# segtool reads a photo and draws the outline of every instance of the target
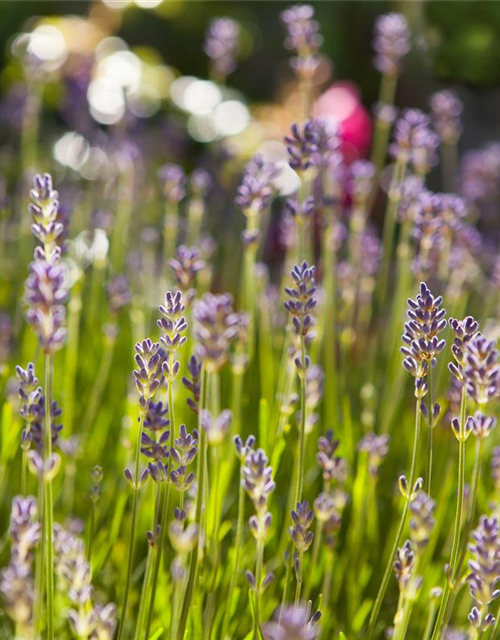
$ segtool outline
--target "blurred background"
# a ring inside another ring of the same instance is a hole
[[[211,19],[224,14],[235,19],[241,24],[241,41],[238,66],[227,83],[243,93],[250,104],[275,102],[291,74],[288,65],[289,54],[283,47],[283,28],[278,16],[285,6],[285,2],[243,0],[232,2],[179,0],[31,1],[8,0],[0,4],[0,89],[4,98],[21,74],[13,50],[17,34],[32,30],[40,23],[53,24],[65,35],[65,48],[81,57],[91,56],[100,40],[108,36],[121,37],[139,57],[152,63],[166,65],[169,72],[159,93],[161,99],[166,99],[171,80],[179,75],[208,76],[208,64],[203,49],[205,31]],[[379,77],[372,65],[372,35],[375,16],[391,10],[402,11],[409,20],[415,35],[412,53],[407,59],[397,98],[397,104],[426,107],[429,93],[443,85],[454,88],[465,103],[465,133],[460,144],[467,149],[472,139],[477,146],[484,140],[492,138],[499,127],[496,116],[500,103],[498,88],[500,81],[500,3],[476,1],[409,1],[397,2],[340,0],[313,3],[324,38],[322,52],[333,67],[325,75],[325,86],[331,81],[350,80],[359,88],[363,103],[370,109],[377,97]],[[49,105],[59,99],[48,90],[44,98]],[[57,45],[48,43],[47,57],[54,56]],[[149,105],[148,116],[153,116],[161,105]],[[62,73],[71,75],[71,69],[66,68]],[[67,52],[62,57],[68,65]]]

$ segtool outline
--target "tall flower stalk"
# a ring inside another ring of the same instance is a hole
[[[439,334],[446,327],[445,310],[441,308],[442,298],[433,296],[425,283],[421,283],[419,293],[415,300],[408,299],[408,318],[402,338],[404,345],[401,349],[404,356],[403,366],[415,379],[416,414],[413,449],[410,470],[409,479],[403,478],[402,491],[405,501],[396,535],[391,552],[370,617],[367,631],[366,640],[370,640],[373,635],[382,603],[386,593],[390,578],[392,564],[397,550],[400,544],[414,491],[417,472],[417,464],[422,418],[422,406],[423,400],[428,390],[427,379],[430,369],[435,366],[437,355],[444,349],[445,341],[439,338]]]

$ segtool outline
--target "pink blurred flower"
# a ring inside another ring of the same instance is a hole
[[[351,82],[336,82],[319,97],[314,106],[314,117],[328,120],[339,127],[341,140],[341,149],[347,163],[368,156],[372,134],[372,122],[369,114],[361,102],[359,89]]]

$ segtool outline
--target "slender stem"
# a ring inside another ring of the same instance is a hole
[[[401,540],[408,513],[411,496],[416,476],[417,458],[421,427],[421,415],[420,398],[416,399],[416,409],[415,430],[411,466],[410,475],[408,485],[408,492],[398,528],[381,584],[371,613],[365,640],[371,640],[373,635],[380,611],[382,603],[386,593],[392,571],[393,561]]]
[[[314,541],[312,556],[308,579],[305,593],[304,598],[305,602],[308,602],[311,589],[313,583],[314,575],[316,568],[317,561],[319,556],[319,552],[322,542],[323,525],[323,521],[319,521],[318,524]]]
[[[166,499],[164,495],[161,495],[160,508],[157,514],[158,518],[157,523],[160,527],[160,536],[158,548],[155,559],[153,574],[152,587],[146,626],[145,640],[149,639],[149,636],[154,610],[158,580],[164,543],[164,538],[169,506],[171,488],[171,484],[167,478],[168,485]],[[173,394],[173,382],[169,377],[167,381],[168,387],[168,403],[170,426],[170,447],[173,448],[175,435],[177,435],[176,430]],[[171,351],[169,354],[169,370],[173,371],[174,355]],[[170,466],[171,462],[169,458],[167,473],[171,470]],[[163,489],[162,494],[165,494]]]
[[[121,640],[123,636],[130,586],[133,565],[137,514],[137,509],[139,486],[139,474],[140,452],[141,440],[144,421],[145,413],[141,408],[138,434],[137,438],[135,458],[135,473],[134,477],[135,485],[133,489],[133,496],[131,520],[128,553],[127,570],[124,590],[119,628],[117,636],[117,640]]]
[[[95,531],[95,504],[94,500],[91,500],[90,507],[90,521],[89,526],[88,549],[88,559],[89,565],[91,565],[92,553],[93,542]]]
[[[46,470],[44,474],[45,493],[45,497],[46,553],[45,563],[46,571],[47,613],[47,640],[54,640],[54,588],[53,553],[53,499],[52,476],[50,471]],[[52,421],[51,414],[52,370],[52,356],[46,353],[45,360],[45,430],[46,464],[49,465],[52,458]]]
[[[26,495],[27,481],[27,453],[23,446],[22,451],[22,457],[21,480],[21,493],[24,497]]]
[[[428,394],[429,398],[428,411],[428,438],[427,461],[426,491],[429,496],[431,496],[431,483],[433,459],[433,433],[434,429],[433,418],[433,386],[432,381],[433,377],[432,368],[432,364],[429,369],[428,380]]]
[[[187,586],[181,610],[177,635],[177,640],[183,640],[189,612],[191,604],[195,579],[197,571],[198,559],[201,554],[201,547],[203,543],[203,532],[201,531],[202,515],[202,510],[204,502],[205,486],[205,478],[206,470],[205,466],[206,458],[205,454],[206,446],[204,428],[199,428],[200,440],[200,444],[198,458],[198,487],[196,503],[195,522],[199,525],[198,542],[194,550],[192,551]],[[203,368],[201,382],[201,398],[199,416],[205,407],[207,390],[206,372]]]
[[[255,588],[255,607],[253,640],[259,640],[260,636],[260,605],[261,595],[262,573],[263,564],[264,544],[264,540],[260,537],[257,541],[256,561]]]
[[[298,451],[298,469],[297,482],[295,494],[295,505],[302,500],[304,476],[305,439],[306,431],[306,359],[305,338],[301,335],[300,339],[301,357],[301,363],[302,369],[300,373],[300,395],[301,417],[299,438]]]
[[[432,631],[437,604],[435,599],[432,599],[431,602],[425,628],[424,633],[422,640],[429,640]]]
[[[432,640],[438,640],[441,636],[441,631],[443,627],[443,622],[451,591],[451,587],[450,583],[454,583],[456,576],[457,563],[460,544],[460,534],[464,497],[465,473],[465,423],[466,401],[466,390],[464,385],[462,391],[462,395],[460,423],[461,438],[459,442],[458,486],[458,495],[453,536],[450,565],[451,567],[451,573],[446,582],[432,636]]]
[[[234,590],[237,584],[240,568],[240,561],[242,545],[244,521],[245,491],[244,487],[242,483],[243,479],[243,474],[240,467],[240,481],[238,499],[238,506],[237,525],[235,541],[235,557],[230,582],[227,601],[224,618],[222,632],[222,640],[228,638],[227,633],[232,611],[232,605]]]
[[[300,600],[301,591],[303,579],[303,572],[304,552],[300,550],[299,557],[298,573],[294,605],[296,609],[299,606]]]

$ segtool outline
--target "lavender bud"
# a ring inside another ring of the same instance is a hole
[[[401,71],[401,59],[410,51],[410,34],[407,21],[403,15],[398,13],[389,13],[381,16],[377,19],[373,44],[374,49],[377,54],[374,59],[374,65],[380,72],[389,75],[398,75]]]

